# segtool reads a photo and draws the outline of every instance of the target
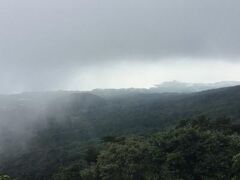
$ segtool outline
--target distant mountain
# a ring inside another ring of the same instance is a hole
[[[235,86],[240,85],[240,81],[225,81],[213,83],[188,83],[176,81],[170,81],[168,82],[164,82],[161,84],[155,86],[155,87],[148,89],[152,92],[158,92],[156,93],[164,92],[168,92],[185,93],[198,92],[207,90],[220,88],[227,87]]]
[[[130,95],[138,93],[144,93],[148,94],[157,93],[188,93],[199,92],[212,89],[235,86],[240,85],[240,81],[227,81],[212,83],[190,83],[175,81],[167,81],[169,82],[164,82],[160,84],[148,89],[146,88],[136,88],[116,89],[95,89],[91,91],[91,93],[107,98],[111,98],[123,96]]]

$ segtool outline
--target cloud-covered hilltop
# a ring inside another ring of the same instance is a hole
[[[135,88],[115,89],[95,89],[91,91],[92,93],[105,97],[112,97],[128,95],[136,93],[191,93],[204,91],[208,90],[234,86],[240,85],[240,81],[225,81],[213,83],[191,83],[176,81],[169,81],[158,84],[153,87],[146,89],[148,88]]]
[[[220,88],[225,87],[235,86],[240,85],[240,81],[225,81],[213,83],[190,83],[175,81],[167,81],[169,82],[164,82],[158,85],[155,85],[155,87],[149,89],[153,92],[176,92],[181,93],[194,92],[198,92],[207,90]]]

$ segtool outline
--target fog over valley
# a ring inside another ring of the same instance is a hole
[[[0,180],[181,180],[240,180],[240,174],[240,20],[240,0],[204,0],[198,1],[186,0],[62,0],[0,0]]]

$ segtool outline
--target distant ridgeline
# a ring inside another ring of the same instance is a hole
[[[204,91],[212,89],[216,89],[226,87],[228,87],[240,85],[240,81],[226,81],[214,83],[188,83],[176,81],[171,81],[167,82],[163,82],[162,84],[156,85],[154,87],[147,89],[141,88],[143,89],[138,88],[118,89],[96,89],[92,91],[92,93],[103,97],[113,97],[138,93],[190,93]]]
[[[0,96],[0,171],[18,180],[52,180],[102,179],[106,180],[119,179],[164,179],[164,177],[171,179],[239,179],[240,162],[239,133],[240,113],[240,86],[235,86],[193,93],[154,93],[138,92],[131,90],[123,90],[127,93],[115,94],[108,90],[101,90],[102,95],[96,90],[92,92],[63,92],[27,93],[16,95]]]

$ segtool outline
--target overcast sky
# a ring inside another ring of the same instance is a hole
[[[211,82],[225,80],[240,80],[240,0],[203,0],[199,1],[187,0],[0,0],[0,93],[9,93],[25,91],[48,90],[66,89],[71,90],[85,90],[94,88],[147,87],[164,81],[175,80],[194,82]]]

